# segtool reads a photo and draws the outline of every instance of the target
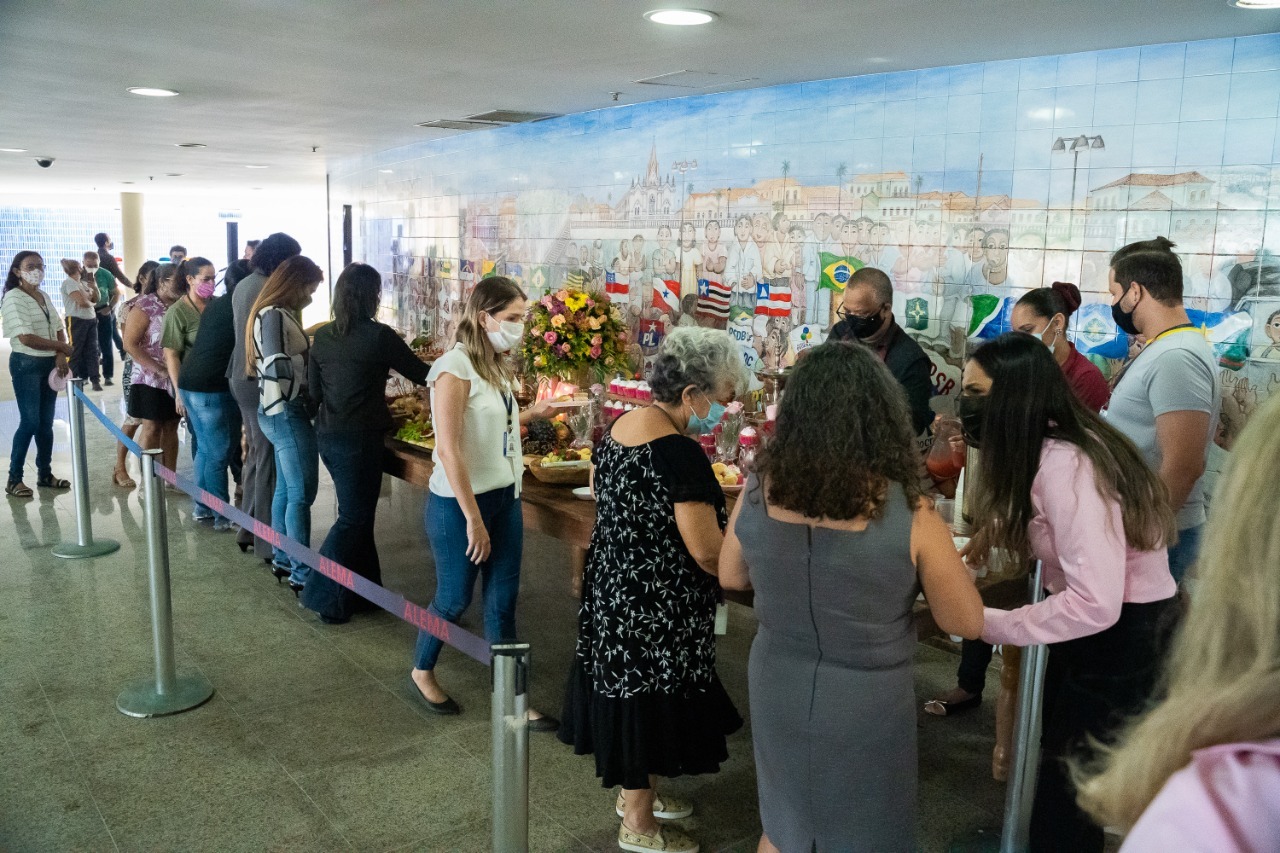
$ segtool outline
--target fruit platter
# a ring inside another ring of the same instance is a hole
[[[741,491],[745,482],[745,476],[737,465],[715,462],[712,466],[713,473],[716,477],[724,492],[728,494],[735,494]]]
[[[587,448],[576,449],[569,448],[541,456],[533,456],[529,462],[529,470],[534,477],[542,482],[555,485],[585,486],[590,482],[591,462],[591,450]]]
[[[433,450],[435,446],[435,440],[428,401],[416,392],[412,392],[389,399],[388,404],[393,420],[394,430],[393,437],[397,440],[428,451]]]

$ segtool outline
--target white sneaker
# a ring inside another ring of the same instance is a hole
[[[662,825],[653,835],[645,835],[631,831],[623,824],[620,828],[618,836],[619,847],[623,850],[639,853],[698,853],[700,846],[677,828]]]
[[[656,794],[654,802],[653,813],[658,819],[675,820],[685,818],[693,814],[693,807],[691,803],[668,795]],[[616,803],[616,812],[619,817],[625,817],[625,803],[624,794],[619,792]]]

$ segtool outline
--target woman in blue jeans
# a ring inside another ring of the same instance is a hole
[[[506,355],[522,341],[528,304],[524,292],[508,277],[489,277],[476,285],[461,315],[455,347],[435,361],[428,377],[436,442],[425,519],[435,563],[438,589],[429,610],[450,623],[468,608],[478,574],[483,581],[485,635],[492,642],[513,639],[523,540],[523,520],[519,497],[523,468],[520,441],[520,424],[550,411],[545,401],[521,413],[514,397],[514,376]],[[419,636],[409,690],[434,714],[458,714],[460,706],[440,688],[433,671],[443,643],[425,630]],[[530,728],[555,731],[559,722],[531,710]]]
[[[53,422],[57,394],[49,384],[50,375],[55,369],[64,377],[68,372],[67,360],[72,351],[66,340],[62,322],[51,299],[39,289],[44,277],[44,261],[35,251],[22,251],[15,255],[7,274],[0,303],[4,332],[11,344],[10,371],[20,416],[19,424],[14,434],[6,492],[11,497],[30,498],[34,492],[22,481],[27,452],[34,437],[37,447],[37,485],[42,488],[67,489],[71,483],[52,474]]]
[[[317,433],[321,458],[333,479],[339,513],[318,553],[378,584],[382,584],[380,564],[374,534],[374,523],[382,477],[383,440],[392,422],[384,397],[389,371],[393,370],[417,384],[426,383],[428,368],[392,328],[375,320],[381,293],[381,274],[368,264],[352,263],[341,273],[334,287],[334,321],[318,329],[308,364],[308,392],[318,408]],[[342,624],[368,603],[338,583],[318,572],[312,574],[300,599],[327,624]]]
[[[303,545],[310,547],[311,507],[316,495],[318,479],[318,452],[309,397],[306,390],[309,342],[300,320],[301,311],[309,303],[324,274],[310,258],[296,256],[282,263],[268,278],[250,312],[244,337],[253,344],[246,347],[246,373],[258,377],[260,408],[257,416],[263,433],[273,445],[277,476],[272,505],[272,529]],[[272,567],[277,579],[288,575],[288,583],[296,595],[305,587],[311,568],[288,555],[284,550],[276,547]]]

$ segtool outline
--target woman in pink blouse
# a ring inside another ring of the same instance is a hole
[[[1121,716],[1138,711],[1151,693],[1173,618],[1176,587],[1168,568],[1165,542],[1172,535],[1173,519],[1162,484],[1129,441],[1079,402],[1047,348],[1031,335],[1012,332],[978,348],[965,366],[959,409],[967,442],[981,451],[970,505],[977,530],[969,548],[970,562],[998,547],[1023,558],[1043,561],[1044,601],[1008,611],[986,608],[982,640],[993,644],[1050,645],[1045,682],[1041,765],[1031,824],[1032,850],[1102,851],[1104,833],[1076,805],[1074,791],[1062,761],[1091,737],[1103,739]]]
[[[1137,852],[1189,851],[1257,853],[1280,850],[1280,508],[1275,487],[1280,478],[1280,395],[1275,395],[1255,413],[1233,447],[1228,467],[1218,485],[1197,568],[1198,580],[1188,615],[1170,651],[1166,698],[1123,732],[1094,769],[1078,775],[1081,805],[1103,824],[1131,830],[1121,850]]]

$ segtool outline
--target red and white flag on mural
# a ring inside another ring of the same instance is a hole
[[[607,272],[605,276],[605,292],[612,296],[628,297],[629,293],[629,281],[626,276],[620,277],[615,272]]]
[[[784,279],[776,279],[772,281],[762,280],[757,283],[757,298],[755,310],[756,315],[785,317],[790,315],[792,294],[789,283],[784,284],[779,282],[789,281]]]
[[[665,280],[654,277],[653,282],[653,307],[660,311],[672,314],[676,313],[680,310],[679,281]]]
[[[729,286],[717,281],[706,279],[698,279],[698,286],[697,315],[717,319],[727,320],[730,314],[731,290]]]

